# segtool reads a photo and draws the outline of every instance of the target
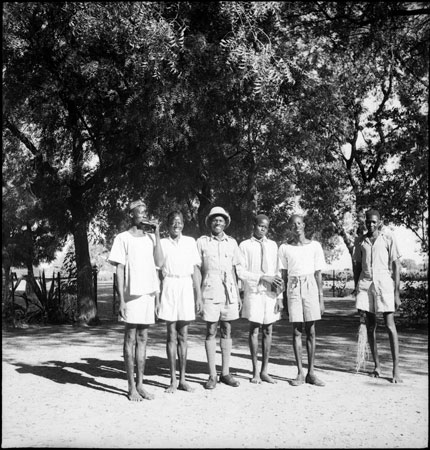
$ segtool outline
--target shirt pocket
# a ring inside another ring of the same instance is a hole
[[[209,277],[205,277],[207,278],[203,281],[202,288],[202,296],[203,300],[209,301],[213,301],[214,300],[216,291],[215,292],[214,280]]]

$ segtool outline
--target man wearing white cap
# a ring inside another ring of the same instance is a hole
[[[209,378],[205,385],[205,389],[214,389],[217,383],[216,362],[216,338],[218,323],[219,321],[221,337],[220,342],[222,357],[222,372],[218,381],[233,387],[239,386],[239,382],[230,374],[230,358],[232,346],[231,331],[231,321],[238,319],[241,306],[241,300],[239,294],[235,269],[241,262],[241,254],[236,240],[225,233],[224,229],[228,227],[231,220],[227,211],[221,207],[213,207],[206,218],[205,223],[210,230],[210,234],[202,236],[196,241],[202,262],[201,270],[202,278],[203,319],[207,322],[207,331],[205,343],[209,372]]]
[[[143,381],[149,325],[155,324],[155,298],[159,291],[159,282],[155,267],[161,265],[163,258],[160,239],[158,222],[149,220],[146,213],[146,206],[142,200],[131,202],[129,208],[132,225],[128,230],[118,234],[115,238],[108,260],[112,264],[116,266],[116,272],[120,304],[119,309],[120,320],[125,321],[124,346],[123,350],[128,382],[128,398],[132,401],[142,401],[142,399],[152,399],[153,395],[146,391],[143,387]],[[149,225],[155,232],[149,234],[146,230]],[[136,383],[134,379],[134,366],[136,362]]]

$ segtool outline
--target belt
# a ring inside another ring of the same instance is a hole
[[[191,274],[185,275],[168,274],[163,275],[166,277],[177,278],[186,278],[191,277]]]
[[[294,281],[304,280],[310,276],[314,276],[313,272],[312,274],[309,274],[297,276],[288,276],[288,279]]]

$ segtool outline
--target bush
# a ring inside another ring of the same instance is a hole
[[[404,286],[401,293],[401,305],[399,309],[400,315],[401,318],[405,319],[408,324],[411,325],[422,323],[428,320],[428,281],[420,281],[410,280],[405,282]]]
[[[410,281],[423,281],[427,280],[427,272],[425,271],[421,271],[417,272],[401,272],[400,275],[400,280],[405,282]]]

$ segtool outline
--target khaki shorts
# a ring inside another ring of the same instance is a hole
[[[299,276],[292,276],[288,278],[287,292],[289,319],[290,322],[307,322],[319,320],[321,319],[321,312],[318,292],[318,288],[314,274]]]
[[[226,303],[225,301],[221,303],[215,303],[211,300],[204,300],[203,307],[203,319],[207,322],[230,321],[235,320],[239,318],[239,306],[237,302],[233,303]]]
[[[128,323],[129,324],[142,324],[149,325],[155,323],[155,293],[150,294],[146,294],[141,296],[130,296],[125,298],[125,319],[119,318],[119,321]]]
[[[366,279],[359,279],[357,286],[356,301],[356,308],[363,311],[374,313],[395,312],[394,285],[394,280],[389,276],[385,276],[380,279],[374,281]]]
[[[263,292],[259,293],[253,293],[244,299],[243,305],[242,316],[252,322],[260,324],[270,324],[280,320],[280,312],[276,313],[274,312],[277,301],[275,296],[268,295]]]

